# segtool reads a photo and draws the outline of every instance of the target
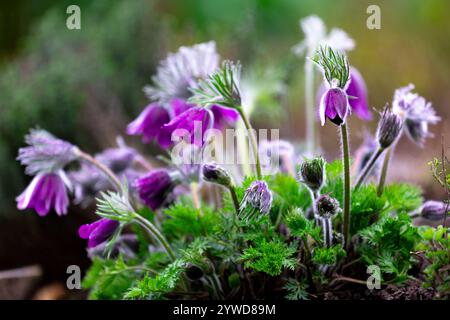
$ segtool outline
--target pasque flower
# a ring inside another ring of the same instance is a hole
[[[176,53],[170,53],[165,60],[163,60],[157,70],[157,74],[152,79],[154,84],[145,87],[144,90],[150,100],[157,101],[164,104],[175,98],[188,99],[191,95],[189,88],[196,88],[199,79],[205,79],[218,68],[219,62],[219,56],[216,51],[216,45],[214,41],[197,44],[191,47],[182,46]]]
[[[239,214],[242,219],[247,221],[253,217],[257,216],[258,213],[263,214],[268,214],[271,208],[273,199],[272,193],[268,187],[267,183],[265,181],[255,180],[245,192],[239,208]]]
[[[338,201],[326,194],[318,197],[314,204],[316,208],[315,211],[315,216],[317,220],[320,224],[322,229],[324,245],[328,247],[332,245],[333,239],[332,219],[335,215],[339,213],[340,209]]]
[[[157,209],[170,201],[169,196],[177,184],[177,180],[173,173],[165,169],[156,169],[151,171],[145,175],[136,180],[135,185],[137,189],[140,199],[153,210]]]
[[[70,185],[70,183],[62,170],[56,173],[40,173],[34,177],[32,181],[23,193],[17,197],[17,208],[20,210],[33,209],[41,216],[46,216],[49,212],[51,208],[54,208],[56,212],[59,216],[66,214],[69,203],[67,189]]]
[[[445,215],[449,215],[449,205],[441,201],[429,200],[424,203],[421,210],[421,214],[420,214],[423,218],[428,219],[434,221],[438,221],[444,219]]]
[[[408,86],[397,89],[395,92],[393,100],[393,112],[400,116],[404,121],[404,129],[411,140],[420,146],[423,146],[426,138],[432,136],[428,129],[428,124],[435,124],[441,119],[436,114],[430,102],[427,102],[426,99],[413,92],[414,86],[413,84],[409,84]]]
[[[26,136],[25,141],[30,146],[19,149],[19,154],[18,159],[22,164],[26,166],[26,173],[35,176],[27,188],[21,195],[17,197],[17,208],[21,210],[34,208],[40,216],[46,216],[53,207],[58,215],[62,215],[66,214],[69,203],[67,191],[71,189],[71,184],[63,170],[66,165],[77,159],[76,152],[77,148],[71,144],[62,140],[58,139],[46,131],[39,129],[34,129]]]
[[[76,151],[77,147],[65,141],[58,139],[48,132],[40,129],[32,129],[29,134],[25,136],[25,142],[30,146],[19,149],[19,154],[17,158],[21,163],[21,164],[26,166],[26,173],[30,175],[35,175],[44,172],[55,172],[61,169],[77,158]]]
[[[232,185],[232,181],[231,177],[227,171],[225,169],[218,165],[214,163],[208,163],[203,165],[202,170],[202,175],[204,180],[213,183],[221,185],[226,187],[230,187]]]
[[[98,220],[93,223],[84,225],[79,228],[79,234],[80,238],[88,240],[88,248],[92,248],[97,246],[109,240],[116,231],[120,223],[117,221],[104,218]]]
[[[313,60],[322,70],[328,87],[322,96],[319,107],[319,115],[322,126],[324,125],[327,118],[337,125],[344,124],[350,111],[350,105],[348,100],[348,96],[346,92],[350,79],[349,65],[345,56],[333,51],[329,46],[325,48],[321,47],[317,52]]]
[[[305,184],[315,195],[319,192],[323,185],[326,177],[325,172],[325,168],[326,162],[322,157],[318,157],[313,159],[305,159],[301,165],[299,174],[301,182]]]

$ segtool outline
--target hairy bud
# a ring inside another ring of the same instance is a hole
[[[378,124],[377,133],[377,139],[380,146],[385,149],[391,146],[397,139],[400,135],[403,126],[403,122],[401,118],[396,114],[392,112],[385,107],[384,111],[380,120]]]
[[[306,159],[301,165],[299,175],[301,180],[300,181],[306,185],[312,192],[316,193],[320,190],[324,183],[325,179],[325,167],[326,161],[322,157],[318,157],[314,159]]]
[[[232,185],[232,181],[230,176],[229,174],[225,169],[218,165],[213,163],[209,163],[204,165],[202,170],[203,178],[206,181],[217,184],[227,187],[229,187]]]

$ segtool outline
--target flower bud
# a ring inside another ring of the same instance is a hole
[[[325,194],[326,195],[321,195],[316,201],[315,203],[316,207],[316,215],[317,215],[322,218],[329,218],[335,215],[341,210],[338,201],[334,198],[330,197],[329,195]]]
[[[203,177],[204,180],[209,182],[218,184],[226,187],[230,187],[232,185],[232,181],[230,176],[229,174],[225,169],[218,165],[213,163],[203,165],[202,171]]]
[[[319,108],[319,114],[322,126],[324,125],[327,118],[335,124],[339,126],[344,123],[349,112],[349,106],[348,97],[345,91],[338,87],[332,87],[325,92],[322,97]]]
[[[262,214],[268,214],[272,206],[273,197],[271,192],[268,187],[267,183],[263,181],[254,181],[250,186],[245,192],[239,209],[240,213],[239,214],[244,220],[248,220],[257,214],[258,212]]]
[[[299,175],[302,183],[304,183],[312,192],[316,193],[320,190],[324,183],[325,179],[325,167],[326,161],[321,157],[317,157],[314,159],[306,159],[301,165]]]
[[[421,217],[422,217],[429,220],[436,221],[442,220],[448,213],[448,211],[450,207],[445,203],[441,201],[437,201],[431,200],[430,201],[426,201],[422,207],[421,213]]]
[[[377,135],[377,139],[379,144],[381,148],[387,148],[393,144],[400,135],[403,126],[403,122],[401,118],[396,114],[392,112],[385,107],[384,111],[380,120],[378,124]]]

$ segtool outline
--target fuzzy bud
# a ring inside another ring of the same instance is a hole
[[[397,139],[400,135],[403,126],[403,122],[401,118],[396,114],[392,112],[386,107],[378,124],[377,133],[377,139],[379,144],[381,148],[387,148],[393,144]]]
[[[317,157],[313,159],[306,159],[301,165],[299,175],[302,183],[304,183],[312,192],[316,193],[320,190],[324,183],[325,179],[325,167],[326,161],[321,157]]]
[[[430,201],[426,201],[422,207],[421,213],[421,217],[425,218],[426,219],[434,221],[438,221],[444,219],[445,215],[449,213],[446,211],[448,211],[450,207],[445,203],[441,201],[437,201],[431,200]]]
[[[229,187],[232,185],[232,181],[230,176],[229,174],[225,169],[218,165],[213,163],[209,163],[204,165],[202,170],[203,178],[206,181],[217,184],[227,187]]]
[[[329,195],[325,194],[326,195],[321,195],[316,201],[315,203],[316,207],[316,215],[323,218],[329,218],[335,215],[341,210],[338,201],[334,198],[330,197]]]

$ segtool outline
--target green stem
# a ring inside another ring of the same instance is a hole
[[[385,182],[386,182],[386,178],[390,160],[392,151],[392,147],[388,149],[384,158],[382,169],[380,176],[379,181],[377,192],[378,197],[379,197],[383,194]]]
[[[239,202],[236,194],[235,187],[233,186],[229,186],[229,189],[228,187],[231,197],[232,201],[236,211],[236,214],[239,214]]]
[[[155,226],[151,222],[140,215],[136,213],[135,217],[138,223],[152,235],[164,248],[171,260],[173,261],[176,259],[175,255],[168,242],[165,238]]]
[[[340,126],[341,130],[342,145],[344,172],[344,206],[343,213],[344,217],[343,224],[343,232],[345,244],[348,248],[349,244],[349,237],[350,215],[350,167],[349,144],[348,138],[347,127],[345,123]]]
[[[384,148],[381,148],[381,146],[371,158],[369,162],[367,163],[359,177],[356,183],[354,190],[357,190],[366,179],[368,175],[371,171],[378,159],[384,151]]]
[[[260,179],[262,178],[260,160],[257,141],[253,131],[254,131],[249,121],[244,112],[242,107],[238,107],[237,110],[239,113],[249,134],[253,152],[255,158],[256,164],[256,170],[257,178]]]

